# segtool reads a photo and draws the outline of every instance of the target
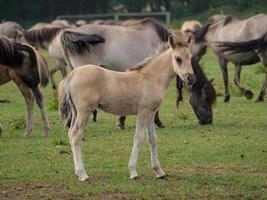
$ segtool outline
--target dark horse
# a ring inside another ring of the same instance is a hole
[[[48,136],[49,126],[48,120],[46,114],[42,95],[40,90],[38,86],[40,82],[44,86],[48,81],[48,74],[45,78],[40,74],[43,73],[42,69],[38,70],[39,65],[43,61],[39,61],[37,53],[31,46],[13,41],[10,40],[5,37],[0,37],[0,85],[7,83],[8,81],[12,80],[16,83],[24,97],[27,105],[27,111],[28,115],[25,136],[27,136],[31,134],[33,126],[33,113],[34,97],[41,111],[44,128],[44,136]]]
[[[246,88],[240,84],[240,78],[242,65],[249,65],[261,62],[267,68],[267,49],[266,45],[267,25],[267,15],[259,14],[244,20],[240,20],[234,17],[230,16],[219,15],[213,16],[208,24],[197,30],[195,34],[192,34],[192,38],[190,46],[193,56],[199,60],[205,53],[207,47],[210,47],[217,56],[222,71],[225,88],[225,94],[224,101],[228,102],[230,98],[229,90],[227,62],[232,62],[235,66],[235,75],[234,82],[237,86],[242,94],[248,99],[252,99],[253,95],[252,91]],[[266,78],[259,95],[256,101],[263,101],[266,87],[267,87],[267,73]]]

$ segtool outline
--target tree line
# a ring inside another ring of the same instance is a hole
[[[266,0],[22,0],[0,0],[0,18],[3,20],[12,20],[22,22],[29,20],[34,21],[46,21],[54,19],[59,15],[74,14],[86,14],[103,13],[126,12],[147,12],[170,11],[173,17],[180,17],[200,13],[207,10],[226,5],[233,6],[241,10],[243,9],[250,8],[254,6],[266,6]]]

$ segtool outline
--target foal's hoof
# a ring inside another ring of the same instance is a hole
[[[251,90],[246,89],[244,92],[244,96],[248,99],[250,99],[248,100],[252,99],[254,94],[253,93]]]
[[[157,175],[157,179],[165,179],[167,177],[166,174],[161,174],[163,175]]]
[[[78,180],[83,182],[88,181],[89,181],[89,176],[85,177],[78,177]]]
[[[224,98],[224,102],[229,102],[230,98],[230,95],[225,95]]]
[[[138,177],[138,175],[136,174],[132,175],[130,177],[131,180],[136,180]]]

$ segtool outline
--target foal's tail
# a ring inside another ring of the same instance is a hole
[[[267,47],[267,32],[260,37],[259,38],[248,41],[242,42],[219,42],[218,41],[217,46],[222,48],[222,52],[229,51],[236,53],[247,53],[252,51],[257,50],[256,53],[259,53]]]
[[[105,42],[105,38],[102,37],[102,36],[95,34],[87,34],[78,32],[68,31],[64,31],[61,36],[61,40],[62,46],[64,51],[69,53],[82,55],[86,52],[90,52],[90,48],[91,46],[95,46],[97,45]]]
[[[71,95],[70,86],[71,81],[72,77],[72,73],[71,72],[68,76],[61,81],[58,88],[59,102],[59,111],[63,121],[64,121],[64,126],[70,128],[73,121],[76,119],[77,115],[77,111],[74,104],[73,103]]]

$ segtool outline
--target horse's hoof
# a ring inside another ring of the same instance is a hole
[[[125,125],[123,124],[117,124],[117,127],[122,130],[125,129]]]
[[[96,122],[98,120],[95,118],[93,118],[93,121]]]
[[[256,100],[255,102],[263,102],[264,100],[265,99],[261,96],[259,96]]]
[[[85,177],[79,177],[78,180],[83,182],[88,181],[89,181],[89,176]]]
[[[230,95],[225,95],[224,100],[224,102],[229,102],[230,98]]]
[[[158,128],[165,128],[165,125],[161,124],[156,126],[158,126]]]
[[[244,91],[244,95],[248,100],[249,98],[249,100],[253,98],[254,95],[252,91],[247,89]]]

